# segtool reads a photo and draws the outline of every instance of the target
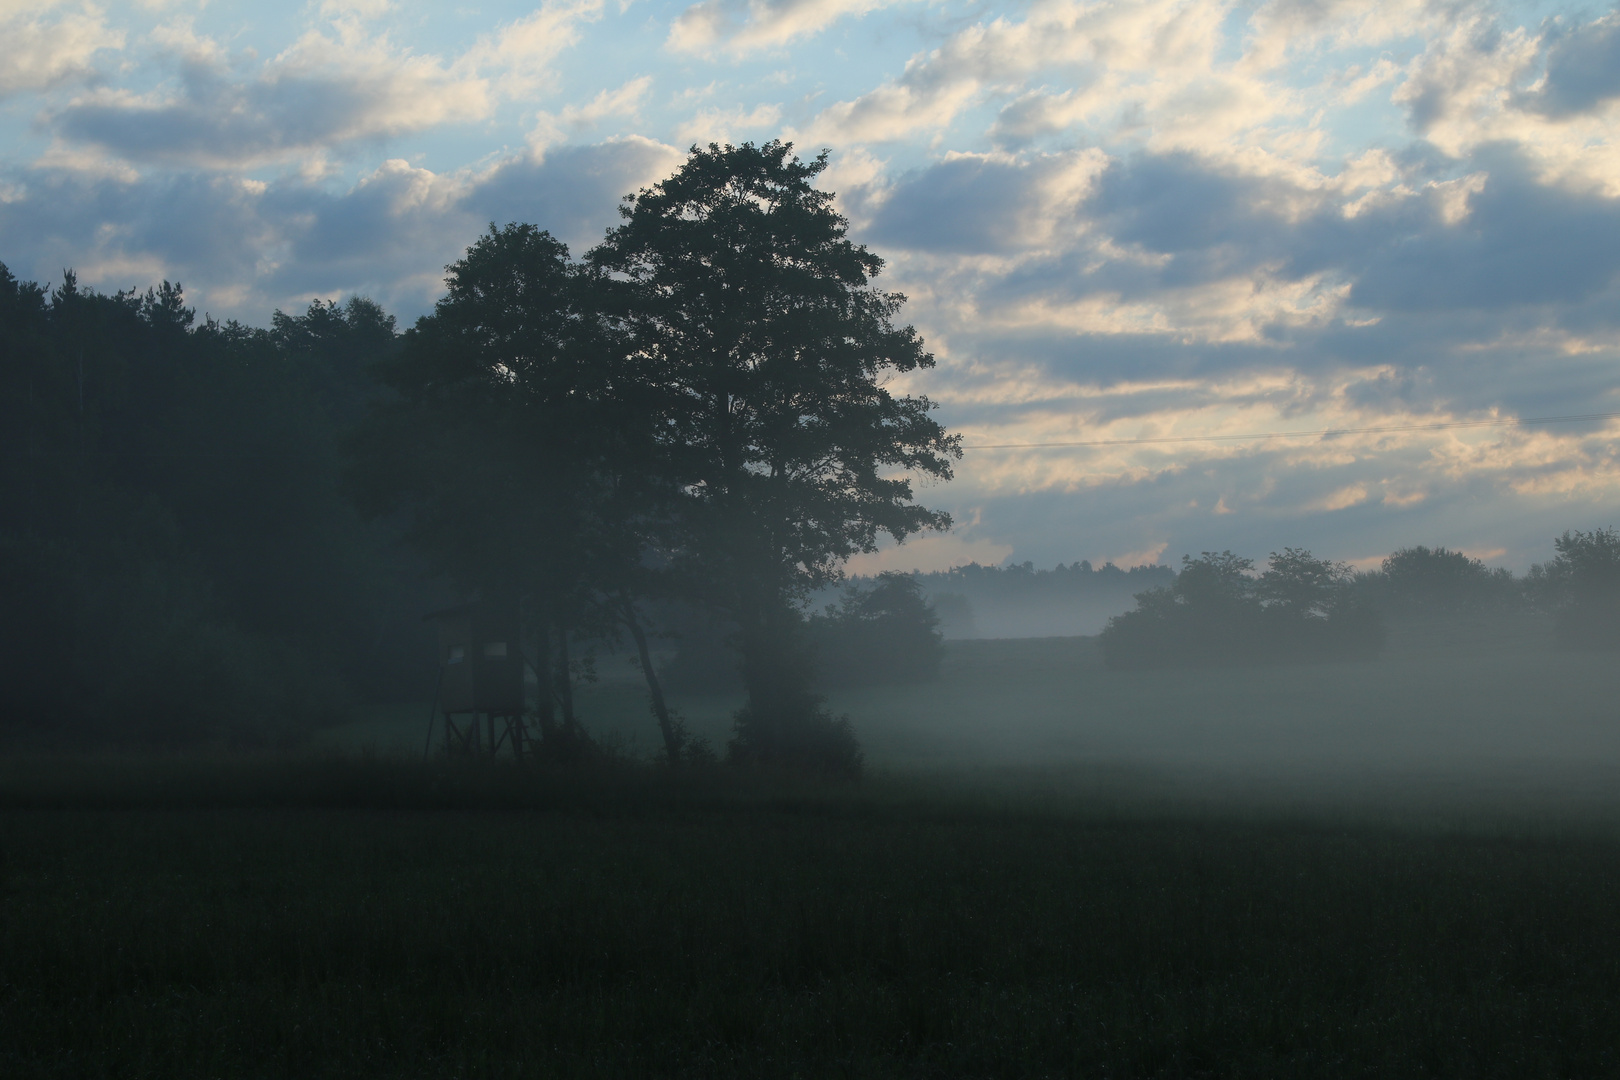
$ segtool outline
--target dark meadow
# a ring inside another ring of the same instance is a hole
[[[676,175],[625,200],[621,225],[579,258],[538,226],[493,225],[450,267],[438,306],[408,329],[364,297],[272,314],[267,329],[197,317],[178,283],[109,294],[0,276],[0,689],[0,1069],[6,1076],[1595,1076],[1620,1072],[1620,534],[1598,522],[1548,522],[1546,560],[1520,577],[1419,537],[1364,572],[1277,540],[1271,553],[1189,552],[1176,567],[1010,566],[845,577],[849,557],[951,524],[917,501],[964,453],[927,398],[892,389],[935,361],[815,180],[826,163],[776,143],[695,149]]]

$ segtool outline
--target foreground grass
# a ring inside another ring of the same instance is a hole
[[[1593,1076],[1620,1073],[1620,844],[1605,834],[1416,830],[1181,809],[1025,802],[880,779],[854,791],[723,773],[685,778],[630,768],[564,775],[419,767],[378,762],[14,764],[0,779],[0,1076],[1164,1076]]]

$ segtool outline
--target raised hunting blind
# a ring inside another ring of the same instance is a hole
[[[524,752],[524,661],[521,646],[521,621],[517,601],[480,600],[430,613],[426,618],[438,627],[440,672],[434,715],[430,715],[428,743],[431,747],[434,719],[442,712],[444,723],[444,747],[447,754],[496,754],[506,745],[520,759]]]

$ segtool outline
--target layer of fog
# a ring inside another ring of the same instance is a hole
[[[947,640],[999,639],[1094,635],[1100,632],[1112,616],[1131,610],[1137,593],[1171,583],[1175,571],[1163,566],[1138,566],[1126,569],[1109,564],[1094,568],[1087,560],[1046,570],[1027,563],[989,567],[972,564],[941,572],[913,574],[939,618],[939,629]],[[806,608],[815,612],[839,600],[845,586],[830,586],[811,594]],[[848,584],[869,584],[870,579],[855,578]]]
[[[1476,808],[1521,801],[1601,804],[1620,815],[1620,665],[1613,653],[1573,651],[1556,646],[1546,617],[1519,616],[1393,623],[1382,655],[1371,661],[1114,671],[1103,668],[1095,637],[952,641],[937,681],[828,691],[827,705],[854,722],[871,770],[888,774],[1022,777],[1014,783],[1131,787],[1138,795],[1152,787],[1312,799],[1363,800],[1387,806],[1467,802]],[[580,698],[595,731],[631,750],[656,751],[632,667],[604,660],[597,681]],[[676,696],[674,702],[691,729],[722,750],[741,693]]]

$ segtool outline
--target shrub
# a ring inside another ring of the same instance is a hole
[[[745,706],[735,714],[734,735],[728,747],[728,760],[738,764],[775,766],[832,778],[857,779],[863,770],[864,757],[848,716],[834,717],[817,702],[801,711],[768,715],[752,706]]]
[[[734,714],[734,734],[728,746],[728,760],[736,764],[763,765],[828,776],[854,779],[860,775],[864,759],[848,717],[834,717],[824,708],[821,696],[813,689],[814,657],[803,620],[794,610],[782,608],[764,623],[771,640],[746,655],[742,671],[749,702]]]

